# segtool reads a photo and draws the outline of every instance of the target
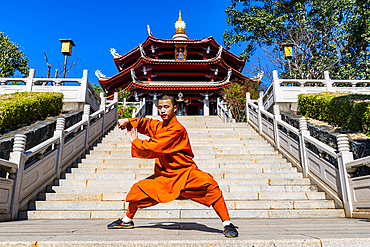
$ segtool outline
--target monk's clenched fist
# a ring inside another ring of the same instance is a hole
[[[123,130],[127,128],[127,123],[128,125],[129,121],[128,119],[119,119],[117,122],[118,127]]]

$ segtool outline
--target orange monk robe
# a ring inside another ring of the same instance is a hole
[[[130,124],[126,127],[129,131],[133,128],[137,128],[138,132],[150,137],[149,141],[137,139],[132,142],[131,153],[133,157],[142,158],[155,158],[155,167],[153,175],[136,183],[132,188],[126,197],[126,201],[131,202],[136,202],[147,199],[149,197],[157,202],[162,203],[168,202],[177,199],[191,199],[207,206],[209,206],[220,198],[222,194],[217,184],[210,174],[200,171],[193,160],[194,156],[191,148],[189,138],[186,130],[177,120],[175,115],[170,121],[167,126],[163,126],[163,121],[144,118],[128,118]]]

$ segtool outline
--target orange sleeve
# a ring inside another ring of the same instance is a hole
[[[129,122],[129,123],[126,130],[131,131],[132,128],[137,128],[137,131],[142,134],[149,136],[153,136],[157,128],[158,124],[161,124],[161,122],[157,120],[150,119],[141,117],[142,118],[128,118]]]
[[[137,139],[132,142],[132,146],[131,151],[133,157],[142,158],[157,158],[164,155],[182,150],[186,150],[189,149],[187,139],[185,135],[185,131],[180,128],[174,127],[169,129],[165,132],[153,136],[148,140],[143,140]]]

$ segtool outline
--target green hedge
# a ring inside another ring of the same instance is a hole
[[[63,93],[43,92],[17,92],[19,93],[5,94],[0,96],[0,131],[14,127],[21,124],[30,123],[37,120],[50,116],[57,115],[61,112],[63,104],[62,100],[63,98]]]
[[[306,94],[298,95],[298,108],[301,115],[319,120],[321,120],[333,125],[339,126],[346,130],[365,133],[366,135],[370,135],[370,95],[352,94],[346,93],[342,93],[324,92],[326,93]]]

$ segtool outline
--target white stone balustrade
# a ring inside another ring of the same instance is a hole
[[[64,103],[63,110],[83,110],[83,106],[88,103],[94,111],[99,109],[100,100],[99,96],[91,85],[88,80],[88,70],[83,70],[83,77],[79,79],[63,78],[35,78],[35,69],[30,69],[28,78],[0,78],[0,95],[4,94],[27,91],[32,92],[58,92],[64,94],[63,101]],[[79,84],[79,86],[67,86],[63,85],[67,82],[75,82]],[[20,82],[26,85],[10,85],[10,82]]]
[[[116,92],[113,101],[106,105],[106,99],[103,97],[101,101],[100,110],[90,115],[90,105],[85,105],[82,120],[69,128],[65,130],[65,118],[57,118],[56,130],[53,137],[28,150],[25,150],[26,135],[16,135],[13,148],[13,152],[10,155],[9,161],[0,159],[0,166],[4,168],[8,173],[7,178],[0,178],[0,221],[12,219],[16,219],[20,209],[27,206],[28,202],[49,185],[56,179],[60,178],[61,173],[77,161],[99,140],[116,124],[118,103],[118,95]],[[37,158],[34,161],[26,162],[33,157]]]
[[[333,92],[351,93],[370,94],[370,80],[340,80],[330,79],[328,70],[324,72],[324,79],[279,79],[277,70],[273,70],[273,82],[263,95],[263,102],[265,110],[269,110],[275,103],[280,105],[284,111],[296,111],[297,109],[298,95],[308,93]],[[346,87],[342,85],[349,85]]]
[[[217,99],[217,115],[226,123],[235,122],[235,119],[233,119],[232,114],[230,109],[227,109],[227,107],[225,103],[222,99],[218,98]]]
[[[357,168],[365,165],[370,166],[370,157],[367,157],[353,161],[353,154],[350,150],[347,135],[343,134],[337,136],[338,151],[310,136],[307,125],[307,121],[304,117],[299,120],[299,130],[281,120],[278,104],[274,106],[274,114],[269,113],[261,103],[263,95],[261,95],[256,105],[250,98],[249,92],[246,97],[247,122],[253,127],[294,165],[303,172],[303,176],[309,178],[323,190],[336,202],[337,206],[345,208],[346,217],[360,217],[365,218],[369,216],[370,212],[370,176],[356,177],[350,177],[350,173],[354,172]]]

